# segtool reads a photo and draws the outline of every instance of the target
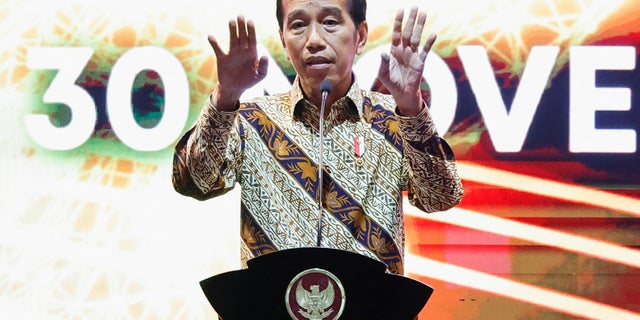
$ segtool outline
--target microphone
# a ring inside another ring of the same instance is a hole
[[[321,83],[320,87],[321,91],[322,97],[321,109],[326,103],[326,101],[328,94],[330,94],[332,90],[332,86],[331,82],[327,79],[324,79]]]
[[[317,236],[317,247],[321,247],[322,233],[323,203],[323,173],[324,169],[323,158],[324,124],[324,112],[326,105],[326,100],[332,89],[331,81],[324,79],[321,83],[320,87],[321,91],[321,101],[319,121],[319,146],[318,169],[318,213]]]

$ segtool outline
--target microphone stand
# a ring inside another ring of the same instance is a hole
[[[324,123],[324,113],[327,98],[332,89],[331,82],[326,79],[321,82],[321,101],[319,123],[319,148],[318,171],[318,187],[317,192],[319,193],[318,198],[318,215],[317,238],[317,247],[321,247],[322,234],[323,202],[323,173],[324,169],[323,158]]]

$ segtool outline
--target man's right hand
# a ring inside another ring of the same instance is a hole
[[[212,95],[212,103],[219,111],[230,111],[235,109],[240,98],[244,91],[264,79],[267,73],[268,65],[268,60],[266,56],[262,56],[258,60],[256,44],[256,35],[254,23],[250,20],[246,21],[243,16],[238,16],[236,20],[229,20],[229,49],[228,53],[223,52],[216,39],[211,35],[207,38],[214,51],[217,61],[217,75],[218,81]]]

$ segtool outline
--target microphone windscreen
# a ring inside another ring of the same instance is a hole
[[[332,89],[332,87],[331,83],[328,79],[324,79],[321,83],[321,88],[320,86],[321,92],[325,92],[330,93]]]

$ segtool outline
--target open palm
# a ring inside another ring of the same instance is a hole
[[[238,16],[237,21],[231,20],[229,23],[229,50],[226,54],[221,48],[217,41],[213,36],[209,36],[208,40],[216,55],[218,83],[216,89],[220,91],[226,99],[220,104],[234,103],[242,94],[247,89],[264,79],[267,73],[268,63],[267,57],[262,57],[258,60],[255,27],[251,20],[247,21],[242,16]]]
[[[415,6],[410,12],[404,30],[402,28],[404,14],[404,10],[399,10],[396,15],[392,35],[392,43],[390,55],[384,54],[382,60],[379,71],[378,76],[383,85],[387,88],[394,98],[399,108],[407,110],[406,114],[414,114],[416,109],[421,107],[420,92],[420,87],[426,59],[427,55],[436,39],[435,35],[431,35],[426,42],[424,46],[420,48],[421,37],[426,20],[426,14],[422,12],[418,15],[418,11]]]

